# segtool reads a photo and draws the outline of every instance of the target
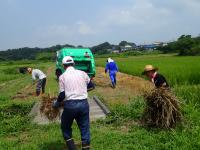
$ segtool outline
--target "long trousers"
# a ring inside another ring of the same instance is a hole
[[[81,134],[82,145],[83,144],[90,144],[90,127],[89,122],[90,124],[89,117],[89,105],[87,99],[83,99],[85,100],[68,100],[64,102],[64,110],[61,117],[61,127],[64,139],[67,140],[71,139],[72,137],[72,124],[74,119],[75,119],[80,130]]]
[[[46,79],[47,78],[43,78],[43,79],[38,80],[36,88],[36,94],[39,95],[40,95],[40,91],[42,88],[42,93],[45,93]]]
[[[113,85],[116,85],[116,71],[110,71],[109,73],[110,79]]]

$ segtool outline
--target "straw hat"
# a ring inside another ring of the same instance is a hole
[[[32,70],[32,68],[27,68],[27,71],[30,73]]]
[[[156,67],[151,66],[153,65],[146,65],[143,72],[142,73],[143,76],[146,72],[152,71],[155,71],[159,69]]]

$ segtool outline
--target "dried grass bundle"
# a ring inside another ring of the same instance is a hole
[[[53,101],[57,98],[53,97],[50,97],[49,95],[47,96],[43,96],[42,99],[40,110],[41,113],[45,115],[48,119],[52,121],[55,120],[59,115],[60,117],[60,110],[58,109],[53,108],[52,105]]]
[[[146,101],[146,108],[144,112],[143,119],[144,123],[148,126],[154,127],[165,128],[171,128],[175,127],[177,122],[181,120],[180,103],[178,99],[174,96],[170,90],[162,88],[157,88],[149,92],[147,92],[144,96],[144,97]]]

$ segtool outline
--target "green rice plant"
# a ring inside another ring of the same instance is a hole
[[[175,86],[174,91],[176,91],[177,95],[182,98],[183,101],[187,104],[194,104],[192,105],[198,108],[200,108],[200,85],[184,85],[182,86]]]
[[[187,85],[200,84],[200,77],[199,79],[200,73],[199,71],[200,67],[200,58],[199,56],[191,57],[192,56],[181,57],[166,55],[151,55],[147,56],[135,56],[124,58],[114,58],[114,59],[118,65],[120,71],[126,73],[142,77],[141,73],[142,73],[143,70],[145,65],[150,64],[159,68],[159,72],[165,76],[169,82],[171,86],[178,85],[176,84],[181,85],[185,84]],[[98,58],[97,60],[96,58],[96,63],[98,66],[102,66],[104,67],[106,63],[106,58]]]
[[[139,119],[141,116],[142,112],[144,108],[144,101],[142,97],[137,97],[135,98],[131,100],[130,100],[128,104],[117,104],[113,106],[112,105],[111,111],[113,116],[118,118],[120,117],[130,119]]]

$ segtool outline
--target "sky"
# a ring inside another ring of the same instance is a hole
[[[147,44],[158,41],[166,42],[175,40],[183,34],[189,34],[195,36],[200,35],[200,0],[129,0],[0,0],[0,50],[25,47],[48,47],[59,44],[67,44],[88,46],[93,46],[107,41],[113,44],[117,44],[121,41],[124,40],[138,44]]]

